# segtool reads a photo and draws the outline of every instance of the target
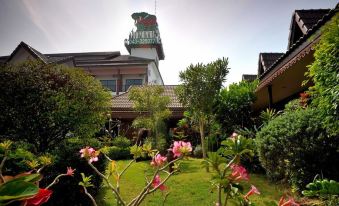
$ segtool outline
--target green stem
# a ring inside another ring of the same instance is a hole
[[[224,205],[225,206],[227,206],[228,199],[229,193],[228,191],[226,194]]]
[[[95,200],[91,194],[89,192],[88,194],[87,188],[83,186],[84,191],[86,195],[90,198],[94,206],[97,206],[97,204]]]
[[[99,171],[98,170],[96,167],[89,162],[88,163],[93,170],[101,177],[104,179],[107,184],[111,189],[116,196],[118,200],[121,204],[121,205],[125,206],[125,204],[117,190],[115,189],[109,181],[108,178]]]
[[[67,176],[67,174],[61,174],[59,175],[54,179],[52,183],[47,186],[46,189],[48,189],[59,182],[59,178],[63,176]]]

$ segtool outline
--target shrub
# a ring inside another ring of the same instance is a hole
[[[132,157],[132,155],[130,153],[130,147],[125,147],[123,148],[115,146],[112,146],[107,148],[107,155],[110,159],[114,160],[131,159]]]
[[[257,85],[258,81],[250,82],[244,81],[243,81],[229,85],[229,87],[222,90],[221,91],[215,108],[216,118],[219,121],[227,135],[230,134],[237,129],[247,127],[247,128],[252,127],[254,123],[251,118],[252,112],[251,108],[251,104],[255,101],[255,96],[254,92]]]
[[[82,139],[78,138],[71,138],[60,143],[60,145],[50,152],[56,156],[55,163],[51,166],[42,171],[45,175],[46,182],[50,182],[54,179],[56,175],[60,173],[64,173],[65,168],[69,166],[76,169],[75,173],[73,178],[65,178],[57,184],[50,189],[53,190],[53,194],[50,200],[46,205],[60,205],[89,206],[92,204],[88,200],[82,189],[78,184],[82,179],[80,173],[81,172],[92,175],[92,183],[95,186],[87,189],[93,194],[96,195],[102,182],[102,178],[97,175],[92,173],[92,169],[87,163],[85,159],[81,158],[79,153],[80,149],[86,146],[90,145],[95,148],[99,148],[103,145],[97,139],[91,138]],[[106,167],[106,162],[103,160],[106,158],[100,158],[100,161],[96,162],[95,165],[101,172],[105,171]]]
[[[131,141],[127,138],[122,136],[117,136],[119,137],[114,138],[112,142],[112,145],[118,147],[122,148],[126,148],[130,146],[131,145]]]
[[[314,108],[308,108],[287,111],[266,124],[256,135],[257,150],[258,150],[260,162],[265,169],[269,177],[275,179],[287,179],[297,189],[302,189],[308,183],[312,181],[316,174],[321,174],[327,178],[338,180],[339,176],[337,169],[337,165],[339,165],[339,161],[337,149],[339,145],[338,137],[339,133],[335,134],[329,132],[329,128],[322,127],[322,112]]]
[[[25,141],[35,145],[35,152],[44,152],[57,145],[71,133],[78,136],[92,136],[102,125],[105,121],[105,114],[110,105],[111,95],[104,90],[100,82],[80,69],[66,67],[59,65],[44,64],[40,62],[27,61],[21,64],[15,65],[6,64],[0,66],[0,134],[6,138],[15,141]]]

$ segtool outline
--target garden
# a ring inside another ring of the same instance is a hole
[[[283,110],[268,109],[258,114],[252,111],[251,105],[256,100],[255,91],[259,81],[243,81],[222,87],[229,72],[227,57],[205,64],[192,64],[179,75],[181,83],[176,89],[176,95],[186,110],[183,117],[174,128],[168,128],[166,124],[172,113],[168,108],[170,98],[163,95],[164,87],[153,85],[131,88],[128,95],[133,107],[140,114],[131,124],[135,130],[144,129],[148,131],[146,138],[129,139],[124,134],[114,135],[110,123],[111,94],[93,77],[79,69],[33,61],[28,61],[15,65],[6,64],[0,67],[0,84],[0,205],[95,205],[137,206],[142,205],[211,205],[215,206],[238,205],[290,206],[303,205],[339,205],[339,140],[339,81],[338,77],[339,41],[338,15],[324,28],[322,37],[315,49],[314,60],[305,76],[314,85],[286,104]]]

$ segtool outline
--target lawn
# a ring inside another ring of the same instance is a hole
[[[178,174],[173,176],[165,185],[167,186],[170,193],[166,200],[165,205],[174,205],[179,206],[184,205],[191,206],[204,206],[215,205],[216,195],[215,191],[211,191],[210,180],[212,173],[206,173],[202,167],[201,169],[200,159],[195,159],[191,158],[183,162],[181,166],[181,172]],[[138,162],[130,167],[128,171],[123,175],[121,182],[121,191],[122,195],[125,200],[130,200],[140,192],[145,183],[145,174],[150,174],[150,169],[149,162]],[[250,183],[256,186],[260,190],[261,194],[260,196],[252,196],[251,200],[258,205],[265,205],[265,202],[269,202],[273,200],[278,200],[286,189],[280,185],[278,185],[271,183],[262,175],[252,174],[250,177]],[[103,183],[103,185],[97,198],[98,205],[107,206],[115,205],[115,200],[110,190]],[[155,193],[148,196],[142,204],[144,206],[161,206],[163,198],[161,191],[156,191]],[[118,164],[120,168],[126,165],[128,161],[119,161]],[[250,184],[244,182],[246,192],[250,188]]]

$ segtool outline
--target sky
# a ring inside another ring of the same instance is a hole
[[[22,40],[39,51],[45,53],[119,51],[123,54],[129,54],[124,45],[124,41],[134,27],[134,22],[131,17],[131,13],[144,11],[152,14],[156,14],[165,55],[165,60],[161,61],[159,66],[165,85],[179,84],[179,72],[185,70],[190,64],[207,63],[223,57],[228,57],[230,72],[227,77],[226,85],[240,81],[242,74],[257,74],[258,57],[260,52],[285,52],[287,48],[287,43],[292,13],[297,9],[303,9],[334,8],[338,0],[155,0],[139,0],[0,0],[0,56],[9,55]]]

